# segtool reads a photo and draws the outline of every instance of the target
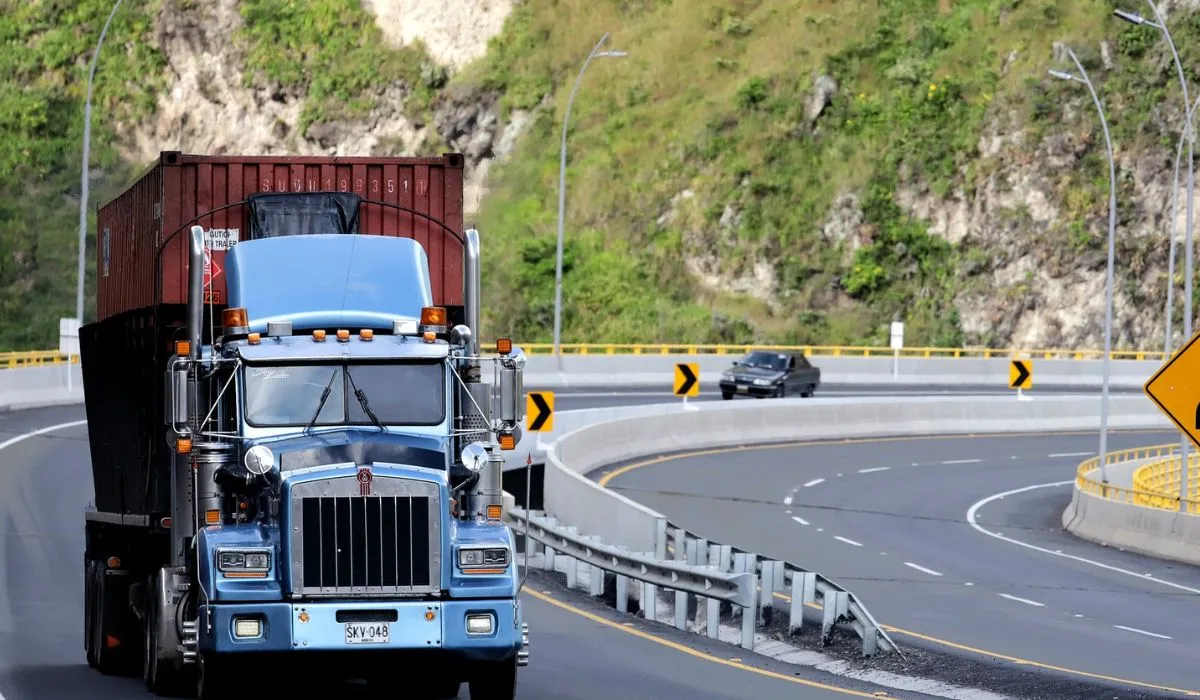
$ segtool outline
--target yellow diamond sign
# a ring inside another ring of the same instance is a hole
[[[1189,438],[1193,443],[1200,447],[1200,348],[1197,344],[1198,333],[1180,350],[1169,359],[1144,385],[1144,392]]]

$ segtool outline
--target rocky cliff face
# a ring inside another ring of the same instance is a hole
[[[245,84],[245,55],[231,39],[243,25],[237,0],[214,0],[210,3],[166,2],[155,20],[155,38],[168,63],[169,88],[160,95],[156,115],[144,123],[118,126],[122,156],[134,162],[149,162],[163,149],[205,153],[418,155],[429,153],[431,143],[463,152],[467,157],[466,209],[469,216],[479,208],[490,163],[508,152],[528,122],[528,115],[517,111],[501,124],[498,96],[450,88],[434,99],[432,121],[405,112],[402,104],[413,87],[397,83],[376,88],[377,107],[364,117],[311,124],[303,133],[299,130],[306,97],[298,91],[260,83]],[[459,0],[448,4],[439,0],[374,0],[363,5],[373,12],[386,38],[398,46],[420,40],[449,76],[485,52],[488,40],[500,29],[513,0]]]

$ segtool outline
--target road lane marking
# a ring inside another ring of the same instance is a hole
[[[667,640],[645,631],[618,623],[601,616],[583,610],[534,590],[526,589],[525,593],[541,601],[608,627],[666,647],[699,659],[779,680],[847,695],[868,698],[879,698],[877,694],[852,690],[771,671],[731,660],[719,658],[699,650]]]
[[[793,520],[801,525],[808,526],[809,522],[797,516],[792,516]]]
[[[598,485],[605,487],[614,479],[629,472],[649,466],[698,457],[753,451],[793,449],[807,447],[911,442],[920,441],[973,440],[1008,438],[1015,437],[1081,436],[1093,436],[1095,431],[1041,431],[976,433],[858,438],[820,439],[711,448],[657,456],[626,465],[605,474],[596,481]],[[1143,429],[1110,430],[1110,434],[1156,434],[1170,432],[1161,428],[1147,428]],[[920,466],[917,462],[912,466]]]
[[[862,546],[862,544],[844,537],[840,536],[834,536],[834,538],[840,541],[853,546],[860,547]]]
[[[25,440],[42,435],[60,430],[87,424],[87,420],[77,420],[49,426],[25,433],[9,439],[0,444],[0,451]]]
[[[1049,454],[1048,457],[1052,458],[1069,457],[1087,457],[1092,456],[1096,453],[1084,451],[1086,452],[1058,453]]]
[[[1152,637],[1169,640],[1174,639],[1169,636],[1155,633],[1139,629],[1120,625],[1114,625],[1114,627],[1120,629]]]
[[[792,506],[793,496],[789,494],[783,501],[784,505],[788,506]]]
[[[1147,578],[1144,574],[1072,554],[1058,552],[1014,539],[982,527],[977,521],[979,509],[988,503],[1006,497],[1038,489],[1058,487],[1073,484],[1076,480],[1072,480],[1039,484],[994,494],[978,501],[969,508],[966,515],[967,522],[977,531],[994,538],[1052,556],[1057,556],[1117,573],[1135,577],[1141,580],[1149,580],[1168,587],[1194,594],[1200,594],[1200,589],[1176,583],[1160,578]]]
[[[947,465],[959,464],[978,463],[982,461],[981,459],[960,459],[958,460],[947,460],[940,462],[940,464]]]
[[[943,574],[933,570],[911,562],[904,562],[905,565],[916,570],[935,576],[942,576]]]
[[[858,469],[858,472],[863,474],[883,471],[891,469],[888,467],[877,467],[875,468]]]
[[[812,487],[824,482],[826,480],[823,478],[819,478],[811,480],[803,485],[805,487]]]
[[[1007,594],[1001,593],[999,596],[1007,599],[1036,607],[1045,607],[1045,605],[1039,602]]]

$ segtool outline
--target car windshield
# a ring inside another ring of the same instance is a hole
[[[313,426],[346,425],[374,425],[373,421],[356,397],[354,388],[361,390],[372,413],[385,425],[436,425],[443,421],[445,414],[445,384],[444,367],[441,362],[410,362],[401,364],[297,365],[269,365],[247,366],[245,373],[245,413],[248,424],[259,427],[303,426],[311,422],[327,386],[330,391]]]
[[[776,370],[781,370],[786,369],[788,360],[786,355],[761,351],[755,351],[748,354],[737,362],[738,366],[757,368]]]

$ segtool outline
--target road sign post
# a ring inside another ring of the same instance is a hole
[[[528,392],[527,397],[527,406],[526,410],[527,422],[527,431],[532,432],[549,432],[553,430],[554,392]]]
[[[1200,334],[1196,334],[1179,351],[1169,358],[1144,385],[1144,392],[1182,432],[1191,443],[1200,448],[1200,373],[1200,345],[1196,345]],[[1180,473],[1180,509],[1187,513],[1187,500],[1190,496],[1187,449],[1181,449]]]
[[[1018,392],[1018,400],[1031,400],[1031,397],[1027,397],[1023,394],[1023,390],[1028,389],[1032,387],[1032,380],[1033,366],[1032,361],[1021,359],[1014,359],[1010,361],[1009,384],[1009,388],[1015,388]]]
[[[675,368],[673,390],[673,394],[677,396],[682,396],[686,406],[688,396],[697,396],[699,393],[699,372],[698,363],[676,363]]]
[[[903,348],[904,328],[904,323],[899,321],[892,321],[890,329],[890,345],[894,352],[893,363],[893,380],[898,379],[898,365],[899,351]]]

